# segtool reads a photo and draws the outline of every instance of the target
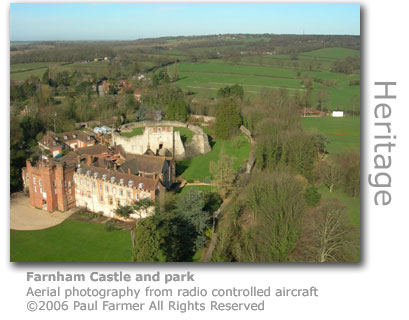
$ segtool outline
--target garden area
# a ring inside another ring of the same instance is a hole
[[[10,230],[10,262],[130,262],[132,257],[132,246],[130,233],[126,231],[108,227],[103,224],[77,220],[71,220],[69,219],[56,226],[47,229],[30,231],[24,231]]]

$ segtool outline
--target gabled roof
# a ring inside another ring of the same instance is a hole
[[[59,133],[55,133],[51,131],[48,131],[47,134],[48,135],[55,140],[61,142],[66,142],[74,140],[79,140],[85,142],[96,140],[94,138],[94,134],[90,131],[75,130],[75,131]]]
[[[154,173],[158,174],[162,173],[165,163],[167,158],[159,156],[143,155],[137,155],[128,153],[125,162],[121,164],[119,170],[123,172],[128,172],[128,168],[131,173],[136,174],[140,172],[145,173]]]
[[[141,185],[141,189],[149,191],[154,191],[159,184],[159,178],[150,178],[128,174],[122,173],[115,170],[108,169],[99,167],[89,166],[81,164],[75,169],[78,174],[88,175],[93,178],[100,180],[104,180],[108,182],[113,183],[120,185],[121,181],[123,182],[122,186],[130,186],[130,180],[134,187],[139,188]],[[105,179],[102,178],[105,177]]]

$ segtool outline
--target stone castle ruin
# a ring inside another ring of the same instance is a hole
[[[122,145],[125,151],[134,154],[144,154],[151,151],[155,154],[166,156],[173,156],[177,161],[189,158],[209,152],[211,149],[207,136],[200,127],[175,121],[161,121],[159,122],[147,121],[125,124],[120,128],[121,132],[131,132],[136,128],[144,128],[143,134],[130,137],[122,136],[117,132],[113,132],[112,137],[112,141],[113,145]],[[183,127],[193,131],[192,141],[183,144],[179,131],[174,130],[174,127]]]

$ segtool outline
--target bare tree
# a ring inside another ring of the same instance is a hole
[[[319,163],[316,168],[316,171],[317,175],[325,186],[327,186],[329,190],[329,192],[332,192],[334,187],[338,184],[340,183],[341,175],[341,173],[339,167],[332,159],[327,159],[329,160],[324,160]]]
[[[234,158],[229,156],[222,150],[220,154],[218,162],[210,161],[210,171],[213,175],[214,179],[214,183],[216,184],[219,189],[220,194],[224,199],[231,190],[233,186],[234,176],[235,178],[235,173],[233,167],[234,162]]]
[[[352,232],[353,228],[348,219],[346,207],[342,206],[336,199],[327,199],[316,211],[312,221],[312,226],[315,231],[311,238],[311,246],[312,260],[319,262],[329,262],[346,261],[350,260],[353,253],[354,243],[352,236]]]

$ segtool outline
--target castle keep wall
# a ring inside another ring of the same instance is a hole
[[[211,150],[207,136],[200,127],[192,125],[188,125],[184,123],[175,121],[162,121],[158,122],[148,121],[144,121],[140,122],[130,123],[121,127],[121,132],[131,132],[134,128],[143,127],[145,128],[143,135],[136,135],[132,137],[125,137],[116,132],[112,133],[112,140],[114,145],[122,145],[125,151],[136,154],[144,154],[147,149],[151,149],[155,153],[159,150],[165,148],[174,156],[175,160],[182,160],[201,154],[205,154]],[[184,145],[180,136],[180,132],[173,130],[173,127],[184,127],[190,129],[193,133],[192,141]]]

